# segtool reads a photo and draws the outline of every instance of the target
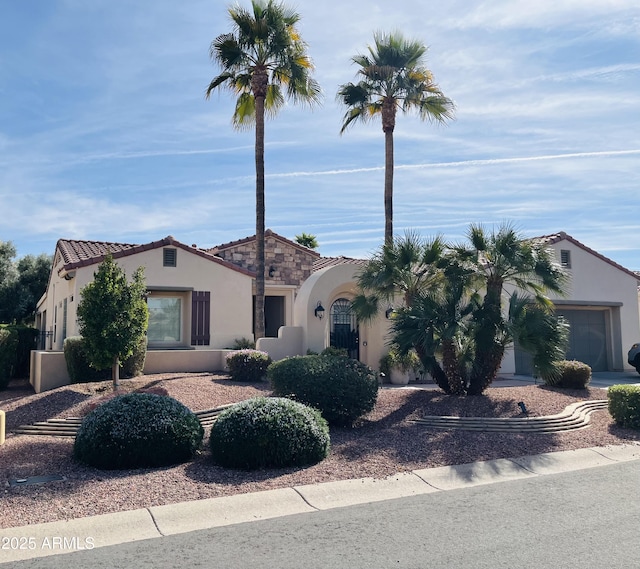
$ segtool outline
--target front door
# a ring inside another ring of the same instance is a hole
[[[331,323],[330,334],[330,345],[333,347],[346,349],[350,358],[359,359],[359,329],[357,319],[351,308],[351,303],[348,299],[340,298],[332,304],[330,312]]]

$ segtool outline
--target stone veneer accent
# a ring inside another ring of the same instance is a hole
[[[292,285],[298,287],[312,274],[314,261],[319,257],[319,253],[283,239],[271,232],[265,232],[265,282],[271,285]],[[256,268],[256,241],[252,238],[214,248],[216,255],[242,268],[255,272]],[[269,276],[270,267],[274,268],[273,277]]]

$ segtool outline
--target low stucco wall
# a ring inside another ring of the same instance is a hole
[[[200,372],[221,371],[225,369],[225,355],[231,350],[149,350],[146,355],[144,370],[145,375],[146,374],[189,372]]]
[[[226,369],[225,356],[230,350],[171,350],[147,351],[143,374],[191,372],[207,372],[222,371]],[[36,394],[70,384],[64,353],[60,351],[31,351],[30,382]]]
[[[303,339],[304,331],[302,327],[296,326],[286,326],[279,329],[277,338],[262,338],[257,341],[256,348],[263,351],[267,352],[274,362],[288,357],[303,355]]]
[[[46,391],[70,384],[70,380],[63,351],[31,351],[30,382],[36,393]]]

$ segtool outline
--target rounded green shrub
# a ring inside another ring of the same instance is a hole
[[[177,400],[169,397],[146,393],[132,393],[117,397],[98,407],[87,415],[82,422],[75,439],[74,448],[74,457],[80,461],[101,469],[124,469],[165,466],[184,462],[191,459],[202,442],[204,430],[195,414]]]
[[[555,375],[543,377],[545,384],[553,387],[573,389],[585,389],[591,381],[592,373],[591,367],[582,362],[574,360],[561,360],[556,365],[558,371]]]
[[[359,361],[344,357],[310,355],[292,357],[273,363],[268,370],[268,377],[275,395],[290,398],[318,409],[329,424],[339,426],[351,426],[355,420],[369,412],[375,407],[378,393],[378,376],[374,371]]]
[[[608,390],[608,410],[616,423],[621,426],[634,429],[640,429],[640,386],[636,385],[613,385]]]
[[[265,378],[268,366],[272,363],[270,356],[265,352],[252,349],[243,349],[229,353],[226,357],[226,363],[232,380],[242,382],[257,382],[261,381]]]
[[[261,397],[248,400],[230,407],[221,413],[212,427],[210,438],[210,445],[213,461],[221,466],[249,470],[264,468],[313,465],[321,461],[328,455],[330,444],[329,430],[327,424],[318,411],[302,404],[283,398],[269,398]]]

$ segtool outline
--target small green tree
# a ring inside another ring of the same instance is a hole
[[[311,249],[316,249],[319,245],[316,236],[312,234],[308,234],[304,232],[299,235],[295,235],[295,242],[301,245]]]
[[[105,369],[111,366],[114,391],[119,388],[119,361],[132,355],[136,346],[146,332],[148,324],[148,310],[145,298],[146,286],[142,266],[136,270],[131,283],[127,282],[126,275],[109,254],[100,265],[94,276],[94,281],[82,289],[78,312],[79,330],[85,341],[90,364],[97,369]]]

